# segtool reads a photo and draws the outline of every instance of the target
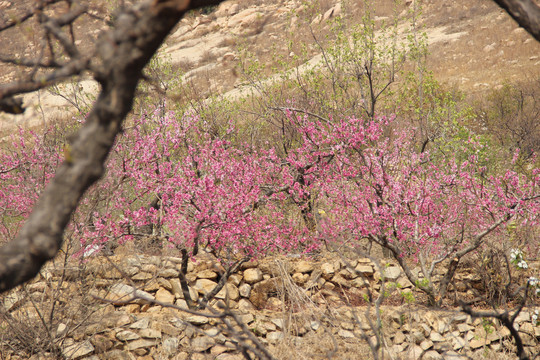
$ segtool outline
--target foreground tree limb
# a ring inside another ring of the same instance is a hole
[[[538,41],[540,41],[540,7],[532,0],[492,0],[502,8],[522,27],[528,32]]]
[[[528,298],[529,283],[526,284],[522,301],[514,311],[513,314],[509,309],[503,312],[491,311],[474,311],[470,305],[460,300],[460,306],[462,307],[462,311],[474,318],[495,318],[501,321],[502,324],[508,329],[516,344],[516,350],[519,360],[529,360],[531,359],[525,350],[523,342],[518,331],[514,326],[514,322],[519,314],[525,306]]]
[[[91,61],[90,66],[102,89],[84,125],[74,138],[64,161],[51,181],[15,240],[0,248],[0,292],[4,292],[34,277],[45,263],[56,255],[63,242],[63,232],[85,191],[104,174],[104,163],[117,135],[121,130],[123,120],[131,109],[138,82],[141,78],[143,69],[158,49],[168,34],[187,11],[194,8],[218,4],[221,0],[176,0],[164,1],[154,0],[139,4],[125,11],[118,17],[113,30],[103,33],[96,48],[97,59]]]

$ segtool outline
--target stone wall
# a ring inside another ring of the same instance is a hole
[[[125,256],[97,257],[85,263],[53,264],[42,272],[42,276],[26,286],[26,291],[17,290],[4,297],[3,306],[14,318],[31,323],[39,320],[35,305],[57,294],[56,302],[65,305],[57,321],[53,321],[55,339],[67,359],[216,359],[223,360],[242,359],[236,348],[235,342],[221,332],[223,325],[218,320],[204,316],[188,314],[175,308],[157,305],[154,301],[186,308],[178,278],[181,261],[177,256]],[[363,300],[369,290],[376,294],[381,290],[380,275],[368,259],[359,259],[349,264],[370,280],[367,284],[355,272],[349,271],[341,259],[313,261],[282,257],[247,263],[230,277],[226,286],[209,305],[217,309],[218,303],[226,301],[239,315],[241,319],[263,344],[274,350],[285,344],[301,349],[318,347],[324,352],[323,338],[331,339],[344,349],[367,349],[362,336],[372,337],[373,333],[365,317],[376,320],[374,309],[368,309]],[[385,307],[381,310],[386,352],[403,359],[418,359],[423,353],[424,359],[460,358],[509,353],[508,358],[513,358],[514,345],[508,330],[493,320],[471,318],[454,310],[436,311],[421,308],[413,303]],[[204,255],[189,263],[187,277],[192,297],[196,299],[215,287],[223,270],[210,256]],[[532,309],[525,309],[516,320],[520,334],[528,351],[533,355],[539,351],[540,327],[532,323]],[[416,292],[397,267],[390,264],[384,268],[389,292],[394,288],[394,299],[412,299]],[[4,347],[7,359],[23,359]],[[77,315],[68,315],[70,307],[80,307],[85,304]],[[349,353],[338,353],[337,358],[354,358]],[[9,333],[1,335],[3,345],[9,341]],[[48,358],[42,354],[32,358]],[[401,297],[409,292],[412,296]]]

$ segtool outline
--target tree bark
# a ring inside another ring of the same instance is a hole
[[[533,36],[536,40],[540,42],[540,8],[533,0],[492,0],[502,8],[522,27]]]
[[[220,3],[223,0],[164,0],[154,0],[138,4],[119,15],[113,29],[102,34],[97,45],[97,58],[92,60],[89,67],[94,71],[95,79],[101,84],[101,91],[85,123],[69,146],[69,155],[58,169],[56,174],[47,187],[15,240],[0,248],[0,292],[6,291],[33,278],[45,263],[56,255],[62,244],[64,230],[85,191],[104,174],[104,163],[117,135],[121,131],[123,120],[131,109],[136,89],[144,68],[173,28],[186,12],[191,9]]]

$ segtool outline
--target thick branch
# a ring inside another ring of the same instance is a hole
[[[102,89],[97,100],[84,125],[74,138],[69,157],[59,168],[54,178],[49,184],[22,229],[18,237],[12,242],[0,248],[0,292],[6,291],[34,277],[39,271],[44,263],[54,257],[63,243],[63,232],[85,191],[103,175],[105,160],[122,125],[124,118],[131,109],[136,88],[144,67],[155,53],[165,38],[188,9],[212,4],[216,4],[221,1],[171,1],[165,2],[153,0],[136,6],[120,15],[113,30],[102,34],[98,47],[99,77]],[[0,96],[6,96],[5,91],[0,91]]]
[[[512,315],[508,310],[501,313],[492,311],[476,311],[471,308],[471,306],[463,302],[460,305],[465,313],[469,315],[473,318],[494,318],[499,319],[504,326],[509,330],[516,343],[516,350],[519,360],[529,360],[530,358],[525,350],[521,337],[518,331],[514,326],[515,320],[524,307],[528,298],[528,284],[527,284],[523,298],[517,309],[516,309]]]
[[[522,27],[526,30],[538,41],[540,41],[540,7],[532,0],[493,0],[502,8]]]

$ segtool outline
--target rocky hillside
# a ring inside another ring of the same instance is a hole
[[[252,54],[261,68],[261,75],[270,77],[296,67],[311,66],[321,61],[321,50],[314,40],[322,40],[328,35],[332,20],[338,15],[346,17],[353,23],[359,20],[363,12],[360,2],[349,2],[345,4],[335,0],[321,0],[308,6],[299,0],[283,1],[242,1],[230,0],[215,8],[191,14],[182,20],[161,51],[162,64],[167,62],[169,75],[183,74],[181,89],[189,88],[199,97],[220,94],[230,97],[238,97],[247,92],[246,79],[243,75],[246,54]],[[481,95],[490,89],[496,88],[506,81],[531,81],[538,76],[540,46],[490,0],[470,1],[460,0],[448,2],[436,0],[424,0],[418,28],[426,33],[429,50],[428,64],[438,80],[450,87],[454,87],[473,95]],[[77,96],[77,103],[92,102],[84,94],[93,94],[97,87],[87,80],[77,84],[67,85],[58,89],[64,96],[46,92],[28,95],[25,102],[31,104],[24,116],[12,117],[0,115],[0,130],[6,132],[18,125],[38,126],[75,109],[67,99]],[[376,1],[374,18],[380,23],[387,21],[397,13],[404,19],[415,3],[409,0],[395,8],[392,0]],[[95,42],[98,34],[107,25],[94,21],[87,21],[77,25],[75,31],[80,44]],[[30,40],[17,35],[10,38],[0,38],[0,45],[8,53],[27,54],[31,45]],[[18,73],[12,66],[0,65],[0,79],[7,81]],[[7,12],[19,7],[13,1],[1,1],[0,8]],[[169,93],[172,101],[185,93]],[[96,5],[94,11],[103,13],[105,7]],[[405,31],[409,24],[402,22],[399,30]],[[157,83],[165,76],[157,77]]]

